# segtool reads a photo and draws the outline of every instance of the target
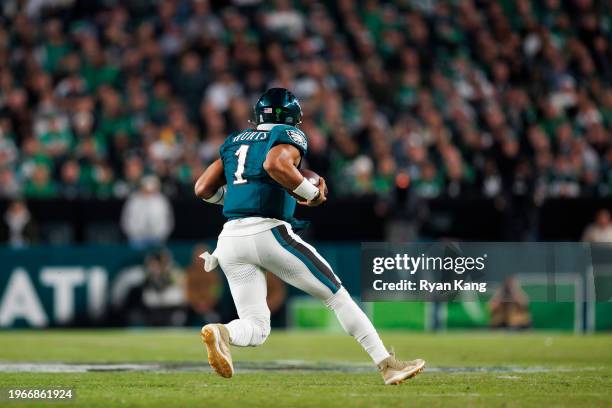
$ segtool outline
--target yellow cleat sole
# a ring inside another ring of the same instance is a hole
[[[201,332],[201,337],[207,350],[209,363],[216,373],[225,378],[231,378],[233,374],[233,370],[229,362],[221,353],[219,349],[218,342],[215,331],[214,329],[205,326]]]

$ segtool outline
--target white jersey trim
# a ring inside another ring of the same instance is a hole
[[[281,124],[268,123],[258,124],[256,130],[270,131],[273,127],[281,125]]]

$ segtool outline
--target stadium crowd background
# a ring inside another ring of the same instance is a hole
[[[18,249],[37,243],[59,245],[22,251],[0,249],[19,274],[26,267],[35,282],[47,263],[105,264],[110,282],[127,266],[135,266],[141,280],[109,319],[108,324],[185,324],[189,319],[215,321],[236,314],[219,273],[201,274],[203,246],[178,247],[179,240],[211,239],[218,231],[220,212],[194,200],[192,183],[217,156],[220,144],[230,132],[248,127],[252,105],[268,87],[288,87],[301,99],[305,116],[301,127],[310,138],[306,165],[326,177],[334,198],[323,210],[333,207],[325,217],[312,217],[315,238],[342,242],[327,249],[340,255],[344,243],[362,239],[400,241],[446,237],[535,241],[553,224],[543,239],[611,242],[612,219],[605,207],[612,199],[612,3],[602,0],[373,0],[303,1],[277,0],[1,0],[0,14],[0,241]],[[268,299],[275,325],[285,325],[287,287],[269,275]],[[541,223],[538,207],[550,197],[552,213]],[[117,221],[131,246],[109,247],[95,245],[122,241]],[[570,213],[574,226],[562,217],[573,211],[566,208],[589,208],[589,214]],[[347,285],[357,267],[343,264]],[[576,207],[554,206],[554,202],[583,201]],[[76,243],[91,243],[82,249],[70,246]],[[446,202],[432,210],[434,201]]]
[[[301,99],[306,118],[301,126],[309,138],[308,165],[327,176],[335,194],[388,193],[397,185],[411,185],[418,197],[495,196],[515,191],[541,199],[547,197],[605,196],[612,195],[612,50],[610,46],[612,15],[609,2],[589,0],[443,1],[278,1],[236,0],[225,4],[201,0],[131,1],[3,0],[0,34],[0,196],[33,198],[74,197],[125,197],[145,174],[157,174],[167,195],[191,194],[193,181],[216,156],[218,147],[229,132],[246,127],[254,101],[269,86],[289,87]]]

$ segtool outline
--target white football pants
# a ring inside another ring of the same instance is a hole
[[[219,238],[215,254],[219,260],[219,264],[227,278],[239,318],[226,325],[229,331],[231,344],[238,346],[254,346],[261,345],[270,333],[270,313],[266,301],[267,289],[265,271],[271,272],[287,283],[325,302],[326,306],[334,311],[339,321],[346,332],[356,338],[377,364],[389,355],[372,324],[367,317],[342,286],[340,281],[324,258],[310,245],[293,232],[289,224],[283,223],[273,228],[247,235],[235,236],[226,236],[222,233]]]

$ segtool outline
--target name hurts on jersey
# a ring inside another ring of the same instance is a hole
[[[232,138],[232,143],[235,143],[241,141],[258,141],[267,140],[268,138],[268,132],[260,131],[246,131]]]

